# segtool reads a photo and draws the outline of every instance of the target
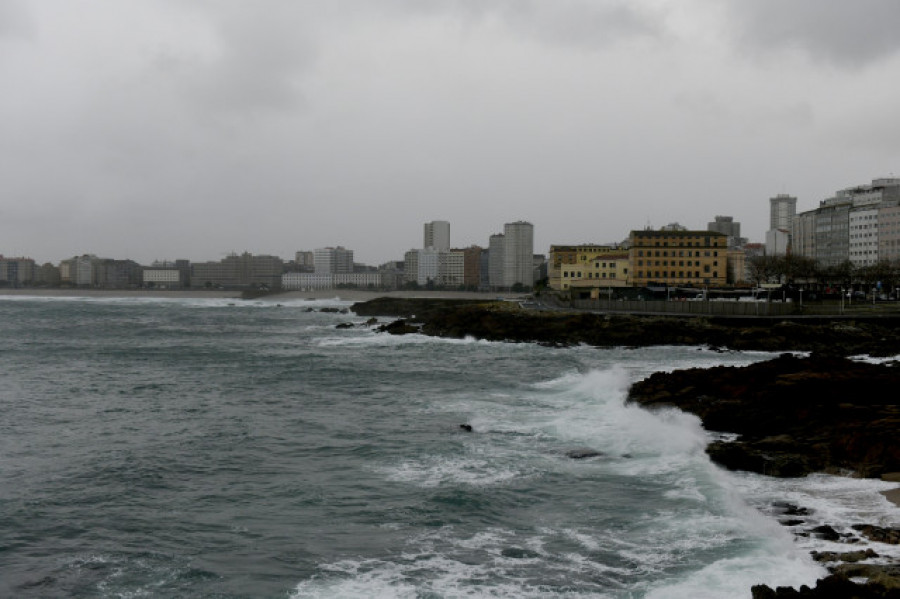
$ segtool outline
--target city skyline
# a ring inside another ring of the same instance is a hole
[[[422,223],[436,218],[454,223],[454,245],[484,244],[499,223],[520,220],[535,223],[535,246],[620,241],[627,230],[677,221],[699,229],[717,214],[732,215],[749,239],[762,240],[768,227],[767,199],[783,192],[798,198],[798,211],[807,210],[848,182],[891,176],[900,159],[894,114],[900,95],[900,43],[891,26],[900,19],[900,5],[884,0],[841,3],[716,0],[509,2],[423,4],[400,0],[299,3],[276,0],[264,4],[97,0],[91,3],[0,1],[0,128],[0,236],[4,253],[48,261],[79,253],[130,257],[142,263],[185,256],[202,262],[245,250],[288,257],[299,248],[350,245],[365,263],[385,262],[420,244]]]

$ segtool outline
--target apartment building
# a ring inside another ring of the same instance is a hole
[[[663,231],[641,230],[631,232],[629,239],[629,258],[631,263],[632,285],[637,286],[667,285],[672,286],[724,286],[727,281],[727,235],[716,232],[691,230],[679,231]]]
[[[622,251],[620,247],[609,245],[583,244],[579,245],[550,245],[548,272],[548,287],[555,290],[565,290],[564,283],[568,284],[567,277],[563,277],[563,271],[572,265],[584,265],[596,258],[610,255]],[[576,271],[573,269],[568,269],[569,274]]]

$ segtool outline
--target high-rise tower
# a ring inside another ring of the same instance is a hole
[[[790,231],[793,219],[796,214],[796,208],[797,198],[786,194],[780,194],[770,199],[770,230],[785,230]]]
[[[433,221],[424,224],[424,239],[423,248],[427,249],[432,248],[439,251],[449,251],[450,247],[450,223],[447,221]]]
[[[533,224],[523,221],[504,224],[504,286],[509,287],[518,284],[528,287],[533,286],[533,271],[534,267],[533,250]]]

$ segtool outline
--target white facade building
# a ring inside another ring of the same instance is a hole
[[[511,287],[518,284],[528,287],[533,286],[533,224],[523,221],[504,224],[504,232],[505,244],[503,262],[504,287]]]
[[[384,287],[382,273],[375,272],[331,274],[307,273],[293,272],[282,274],[282,289],[309,291],[311,290],[330,289],[345,285],[363,288],[380,288]]]
[[[864,266],[876,264],[879,256],[878,247],[879,243],[878,230],[878,207],[870,204],[860,208],[851,208],[849,215],[849,260],[855,266]]]
[[[441,252],[434,249],[424,249],[418,250],[418,258],[416,282],[421,286],[426,286],[430,282],[435,285],[440,284],[439,276],[440,256]]]
[[[458,287],[464,285],[465,277],[465,254],[461,251],[450,251],[439,253],[439,280],[441,285],[448,287]]]
[[[180,286],[181,282],[181,271],[173,268],[145,268],[142,272],[142,279],[144,286],[151,283],[155,286],[164,287]]]

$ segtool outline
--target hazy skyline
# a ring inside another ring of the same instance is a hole
[[[545,253],[551,244],[621,241],[632,230],[675,222],[701,229],[717,215],[732,215],[750,240],[764,241],[770,197],[785,192],[798,197],[797,211],[809,210],[839,189],[897,173],[900,162],[900,81],[900,40],[893,31],[900,18],[900,3],[892,1],[662,0],[631,1],[527,0],[252,2],[236,0],[0,0],[0,253],[54,261],[84,252],[148,263],[156,259],[216,260],[233,251],[292,257],[295,251],[340,244],[354,250],[356,260],[377,265],[421,245],[424,222],[450,220],[452,246],[483,245],[509,221],[533,222],[535,252]]]

